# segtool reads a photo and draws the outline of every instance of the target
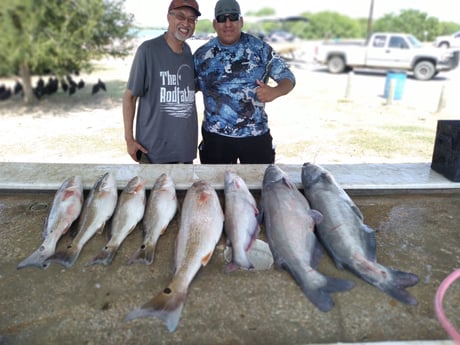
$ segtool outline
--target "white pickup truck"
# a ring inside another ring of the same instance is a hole
[[[419,80],[429,80],[442,71],[448,71],[456,68],[459,62],[459,51],[449,51],[436,48],[432,46],[424,46],[413,36],[409,34],[395,33],[374,33],[368,38],[364,44],[341,42],[324,42],[315,48],[315,54],[314,58],[317,63],[326,65],[330,73],[342,73],[355,68],[371,69],[396,70],[412,72],[415,78]]]

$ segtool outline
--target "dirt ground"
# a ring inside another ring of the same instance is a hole
[[[319,163],[363,163],[422,162],[431,161],[437,121],[441,119],[455,119],[460,101],[454,93],[460,82],[460,73],[456,70],[452,72],[439,74],[435,80],[426,82],[416,81],[409,75],[405,83],[403,98],[388,104],[383,95],[386,81],[385,72],[357,71],[352,74],[332,75],[326,72],[324,68],[313,63],[313,43],[304,43],[295,57],[302,62],[291,65],[298,81],[296,87],[289,95],[279,98],[266,106],[277,153],[277,162],[295,164],[310,160]],[[73,78],[85,80],[86,86],[71,96],[60,91],[56,94],[45,97],[33,106],[24,106],[19,95],[0,103],[0,162],[112,163],[116,164],[133,163],[125,150],[121,105],[121,101],[131,63],[131,58],[99,62],[97,72]],[[107,84],[107,91],[91,95],[92,86],[100,78]],[[202,96],[198,92],[197,100],[199,115],[203,113]],[[0,84],[12,86],[14,79],[0,79]],[[443,92],[445,102],[443,107],[438,107]],[[195,46],[201,42],[190,42]]]

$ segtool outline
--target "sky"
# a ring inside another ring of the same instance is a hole
[[[268,7],[275,10],[276,16],[283,17],[297,15],[304,12],[310,12],[314,13],[324,11],[335,11],[353,18],[367,18],[369,14],[371,0],[323,0],[319,1],[291,0],[265,0],[261,1],[253,0],[238,0],[244,18],[244,14],[249,11],[256,11],[261,8]],[[399,14],[400,10],[411,9],[415,9],[437,18],[442,21],[449,21],[460,23],[460,13],[452,8],[453,0],[374,0],[374,5],[373,18],[377,19],[382,16],[389,13]],[[125,0],[125,9],[129,12],[135,14],[136,24],[143,26],[154,27],[167,27],[166,16],[170,0]],[[213,19],[216,0],[197,0],[199,4],[202,15],[199,19]]]

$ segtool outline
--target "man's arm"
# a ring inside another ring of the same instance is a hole
[[[124,135],[127,147],[127,151],[128,153],[134,161],[138,162],[137,153],[138,149],[139,150],[147,154],[147,150],[141,145],[137,142],[134,136],[134,121],[135,113],[136,109],[137,97],[132,94],[131,90],[127,89],[124,94],[123,99],[123,103],[122,107],[124,128]]]

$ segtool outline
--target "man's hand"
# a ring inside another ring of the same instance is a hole
[[[279,96],[276,91],[274,87],[269,86],[258,79],[256,82],[258,86],[256,89],[256,93],[258,98],[260,101],[265,103],[270,102],[277,98]]]
[[[270,102],[281,96],[288,94],[294,87],[294,84],[288,79],[283,79],[274,87],[269,86],[259,80],[255,81],[259,87],[256,88],[256,93],[259,100],[263,102]]]
[[[139,162],[138,155],[137,157],[137,152],[140,151],[146,154],[148,153],[148,150],[146,149],[141,145],[134,139],[130,139],[132,140],[126,140],[127,147],[127,151],[128,153],[134,161]]]

